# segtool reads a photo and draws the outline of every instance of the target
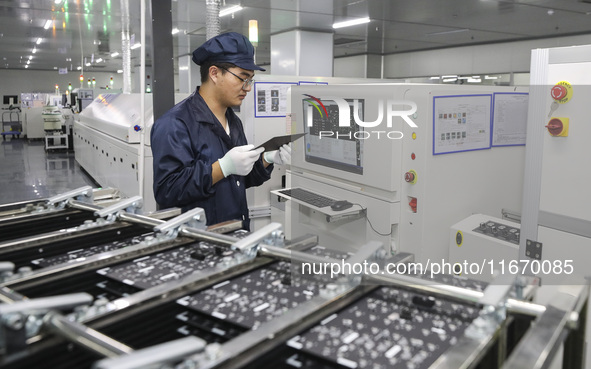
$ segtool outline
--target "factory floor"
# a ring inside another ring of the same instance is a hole
[[[63,149],[45,151],[45,140],[32,141],[22,138],[12,138],[0,139],[0,204],[3,204],[34,199],[42,199],[87,185],[94,187],[98,186],[89,175],[84,172],[74,158],[74,152]]]

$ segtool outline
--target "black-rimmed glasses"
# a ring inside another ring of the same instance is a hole
[[[227,69],[222,67],[217,67],[224,70],[228,72],[233,75],[239,79],[244,82],[242,88],[243,89],[245,90],[251,87],[254,82],[254,79],[252,78],[247,79],[241,77]]]

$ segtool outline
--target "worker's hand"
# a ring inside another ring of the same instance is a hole
[[[281,165],[291,165],[291,144],[285,144],[278,150],[272,151],[264,153],[264,158],[267,163],[273,163]]]
[[[225,156],[218,160],[221,170],[225,177],[234,174],[244,176],[248,174],[252,169],[255,162],[259,159],[260,155],[264,150],[262,147],[253,151],[254,145],[245,145],[243,146],[238,146],[233,148],[225,154]]]

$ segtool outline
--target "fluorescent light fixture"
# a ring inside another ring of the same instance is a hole
[[[240,5],[236,5],[234,6],[233,6],[220,10],[219,15],[219,17],[221,17],[232,14],[243,9]]]
[[[31,60],[33,56],[31,54],[29,57],[29,60]]]
[[[493,76],[485,75],[485,79],[488,80],[495,80],[499,78],[497,76]]]
[[[482,80],[479,78],[470,78],[466,81],[469,83],[481,83]]]
[[[457,33],[469,31],[471,29],[454,29],[456,30],[443,31],[439,32],[428,33],[425,35],[429,36],[438,35],[443,35]]]
[[[118,52],[114,52],[109,55],[113,58],[117,57],[118,55],[119,57],[119,53]]]
[[[32,51],[33,54],[37,52],[36,47],[34,47]]]
[[[80,66],[79,66],[75,69],[80,70],[83,68]]]
[[[453,82],[457,81],[457,78],[446,78],[448,79],[444,79],[441,81],[446,82]]]
[[[178,28],[173,28],[172,31],[172,35],[178,34],[180,32]]]
[[[136,43],[130,47],[131,50],[136,49],[141,47],[141,43]]]
[[[28,63],[26,66],[25,64],[25,68],[28,68],[29,67]]]
[[[249,20],[249,41],[255,46],[257,46],[258,42],[258,21],[256,20]]]
[[[465,77],[459,76],[461,77],[457,77],[457,79],[462,80],[466,80],[470,78],[471,77],[467,77],[463,76]]]
[[[119,69],[121,70],[117,70],[118,75],[119,74],[122,74],[123,72],[123,70]]]
[[[27,65],[30,64],[30,60],[27,60]]]
[[[54,0],[54,3],[56,4],[60,4],[64,1],[62,0]]]
[[[36,44],[40,44],[42,42],[42,38],[38,38],[36,42]]]
[[[438,80],[441,78],[438,76],[434,76],[430,77],[430,80]]]
[[[87,66],[91,66],[91,63],[88,62],[84,65]]]
[[[441,77],[445,79],[450,79],[452,78],[457,79],[458,76],[456,75],[445,75]]]
[[[368,17],[364,17],[366,18],[361,18],[349,20],[348,21],[338,22],[333,24],[333,28],[335,29],[352,26],[362,24],[368,23],[370,22],[370,18]]]
[[[100,63],[104,60],[102,58],[98,58],[96,61],[96,63]]]
[[[47,20],[44,26],[44,29],[49,29],[51,26],[53,22],[52,20]]]

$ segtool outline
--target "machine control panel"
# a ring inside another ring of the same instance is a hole
[[[488,221],[484,222],[481,222],[479,226],[472,231],[483,234],[492,237],[519,245],[520,233],[520,229],[518,228],[506,225],[493,221]]]

